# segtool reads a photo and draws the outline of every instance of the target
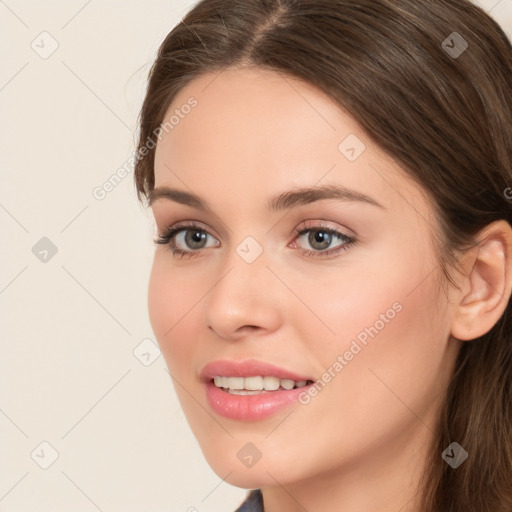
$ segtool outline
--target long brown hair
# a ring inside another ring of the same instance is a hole
[[[432,201],[442,233],[432,233],[437,244],[440,269],[451,282],[458,255],[474,243],[476,234],[490,222],[503,219],[512,224],[512,205],[505,191],[512,186],[512,46],[503,31],[483,10],[466,0],[201,0],[164,39],[149,75],[147,92],[140,115],[138,151],[134,177],[139,200],[154,188],[154,142],[167,110],[176,94],[192,79],[207,71],[221,71],[229,66],[246,65],[257,66],[297,77],[318,87],[358,121],[370,138],[387,152],[424,188]],[[477,340],[463,343],[444,401],[421,487],[423,507],[429,512],[512,512],[512,309],[511,303],[491,331]],[[453,470],[440,455],[455,440],[470,454],[459,468]]]

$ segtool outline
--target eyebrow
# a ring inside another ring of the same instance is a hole
[[[271,198],[267,204],[267,209],[272,212],[285,210],[323,200],[333,199],[341,201],[352,202],[361,202],[385,209],[387,209],[375,199],[360,192],[343,187],[331,185],[311,188],[301,188],[281,193]],[[172,201],[204,211],[211,211],[211,209],[205,201],[198,196],[189,192],[168,187],[158,187],[150,191],[148,198],[150,206],[158,200],[164,199]]]

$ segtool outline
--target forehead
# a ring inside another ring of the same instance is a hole
[[[266,157],[276,160],[286,154],[289,162],[299,155],[300,144],[305,138],[318,149],[319,144],[327,151],[336,154],[337,147],[332,145],[332,135],[339,127],[339,114],[331,100],[311,85],[270,71],[256,68],[228,68],[219,73],[210,73],[199,76],[180,91],[172,103],[165,117],[169,119],[173,113],[178,113],[193,97],[198,103],[164,138],[156,151],[165,150],[181,160],[185,153],[188,161],[222,156],[225,165],[231,160],[246,159],[244,167],[249,167],[257,162],[262,163]]]
[[[258,68],[229,68],[220,72],[206,73],[193,80],[178,93],[165,115],[164,122],[173,116],[173,127],[158,141],[155,158],[155,186],[185,186],[204,196],[216,195],[222,198],[228,189],[237,194],[247,191],[264,196],[295,186],[312,186],[316,183],[335,183],[365,191],[372,191],[381,203],[403,202],[406,195],[421,203],[424,193],[407,176],[388,155],[372,142],[354,119],[324,93],[311,84],[283,74]],[[411,207],[406,204],[398,205],[403,210]],[[357,154],[350,153],[351,145]],[[195,104],[192,109],[185,106]]]

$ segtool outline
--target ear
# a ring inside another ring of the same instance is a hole
[[[455,338],[461,340],[472,340],[488,333],[498,321],[506,309],[512,290],[512,228],[505,220],[499,220],[485,227],[476,237],[478,241],[477,245],[467,253],[460,293],[451,325],[451,335]]]

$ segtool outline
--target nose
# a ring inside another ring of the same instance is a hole
[[[286,298],[284,294],[284,286],[267,266],[267,262],[263,255],[252,263],[247,263],[236,254],[230,260],[220,279],[216,283],[208,294],[204,303],[204,311],[207,327],[220,337],[227,340],[238,340],[248,336],[260,336],[276,331],[282,323],[282,317]]]

